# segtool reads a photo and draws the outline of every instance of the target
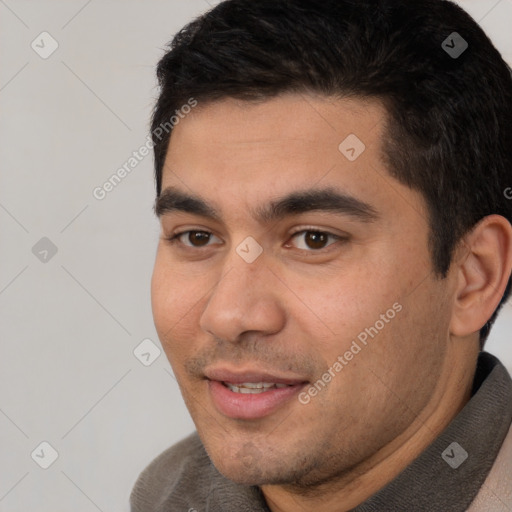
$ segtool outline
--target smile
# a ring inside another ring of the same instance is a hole
[[[233,392],[245,394],[257,394],[266,392],[272,389],[279,389],[288,387],[288,384],[272,383],[265,382],[253,383],[246,383],[234,384],[226,382],[221,383]]]

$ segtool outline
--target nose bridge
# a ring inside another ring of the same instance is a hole
[[[241,333],[248,331],[259,331],[267,334],[278,331],[282,326],[284,315],[281,309],[278,297],[275,292],[276,288],[270,281],[273,276],[266,266],[265,259],[261,254],[254,258],[254,247],[250,247],[251,241],[241,243],[226,259],[224,266],[226,270],[223,275],[213,288],[200,318],[200,324],[201,328],[218,338],[228,341],[236,341]]]

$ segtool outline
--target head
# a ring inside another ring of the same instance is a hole
[[[432,412],[453,377],[448,370],[457,356],[473,363],[510,288],[510,226],[512,203],[506,195],[512,163],[512,81],[509,68],[478,25],[456,5],[443,0],[322,1],[304,0],[227,0],[183,29],[157,67],[161,90],[152,121],[157,190],[156,209],[163,223],[152,286],[155,324],[200,435],[216,466],[229,477],[248,483],[298,483],[305,486],[348,470],[394,441],[420,416]],[[228,391],[216,385],[240,371],[247,378],[268,374],[294,385],[279,392],[298,399],[276,398],[243,411],[238,401],[224,408]],[[457,31],[469,45],[456,59],[443,42]]]

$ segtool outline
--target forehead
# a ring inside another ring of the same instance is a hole
[[[289,94],[257,103],[227,99],[203,105],[199,102],[198,107],[175,127],[171,137],[163,172],[162,189],[172,186],[208,198],[222,209],[230,204],[244,202],[253,209],[271,197],[285,196],[295,189],[303,190],[319,186],[333,188],[355,197],[364,198],[372,197],[378,202],[397,195],[396,188],[401,186],[387,171],[382,159],[382,140],[386,119],[386,110],[378,100],[347,98],[338,99],[300,94]],[[415,197],[408,200],[419,203],[421,209],[421,198]],[[416,194],[408,188],[404,193]]]
[[[366,147],[371,146],[380,140],[380,130],[385,120],[386,112],[382,104],[376,100],[368,100],[347,98],[339,99],[301,94],[288,94],[258,102],[249,102],[230,98],[203,105],[201,103],[182,121],[174,128],[170,141],[168,155],[175,159],[193,146],[199,157],[207,153],[213,156],[235,159],[249,154],[253,157],[273,151],[287,155],[291,153],[301,155],[318,153],[328,148],[337,156],[338,146],[348,135],[353,134],[364,140]],[[234,154],[230,153],[233,148],[240,149]],[[188,154],[189,162],[192,155]]]

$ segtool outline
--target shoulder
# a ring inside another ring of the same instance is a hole
[[[176,506],[179,502],[182,507],[193,507],[204,500],[209,491],[209,484],[211,477],[212,465],[196,431],[159,455],[144,469],[137,479],[130,496],[131,512],[138,512],[157,511],[172,501]]]
[[[506,512],[512,510],[512,425],[491,470],[479,493],[467,512],[474,512],[501,511]]]

